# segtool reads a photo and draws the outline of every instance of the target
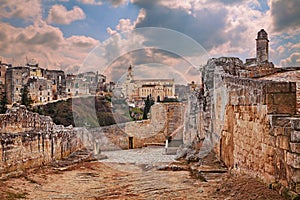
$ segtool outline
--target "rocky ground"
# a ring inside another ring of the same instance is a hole
[[[223,199],[256,199],[254,200],[265,199],[275,200],[284,199],[275,191],[270,189],[260,181],[246,176],[236,175],[228,173],[226,169],[215,159],[214,155],[209,155],[200,166],[175,162],[173,155],[164,155],[164,148],[147,148],[123,151],[103,152],[109,158],[100,161],[89,159],[83,162],[79,162],[87,155],[85,152],[80,152],[66,160],[54,163],[52,165],[30,170],[17,177],[0,181],[0,199],[16,199],[20,198],[33,199],[144,199]]]

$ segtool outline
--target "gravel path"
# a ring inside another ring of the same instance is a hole
[[[165,163],[174,162],[175,160],[175,155],[166,155],[165,152],[165,148],[161,147],[147,147],[139,149],[124,150],[112,151],[108,151],[102,152],[104,155],[108,156],[108,159],[101,160],[101,162],[106,162],[125,163],[142,164],[155,165],[159,163]]]

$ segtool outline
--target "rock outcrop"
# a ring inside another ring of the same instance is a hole
[[[8,110],[6,114],[0,114],[0,121],[1,130],[0,135],[0,173],[4,176],[8,173],[16,173],[25,169],[43,165],[55,160],[63,158],[75,151],[83,147],[78,135],[82,130],[71,127],[66,127],[54,124],[50,117],[44,116],[28,111],[25,106],[17,106]]]

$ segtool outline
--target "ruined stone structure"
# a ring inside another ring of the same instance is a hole
[[[272,183],[276,182],[300,194],[300,150],[299,129],[300,119],[297,114],[296,105],[296,83],[248,78],[240,77],[239,70],[244,67],[241,60],[237,58],[223,58],[210,59],[203,70],[203,77],[204,88],[203,92],[198,93],[198,104],[193,115],[199,123],[199,131],[194,133],[194,137],[186,137],[186,133],[184,133],[185,143],[192,151],[182,151],[180,156],[189,159],[201,158],[206,155],[209,151],[214,150],[218,156],[229,168],[256,176],[260,177],[267,183]],[[193,124],[191,120],[189,122]]]
[[[85,131],[79,128],[66,127],[55,125],[50,117],[38,115],[39,114],[27,111],[23,105],[19,107],[14,107],[5,114],[0,114],[0,139],[1,143],[0,148],[0,179],[8,173],[16,173],[21,170],[28,168],[40,166],[48,163],[54,160],[63,158],[78,149],[82,148],[82,144],[78,136]]]
[[[85,146],[97,145],[99,150],[115,150],[133,148],[138,148],[146,146],[144,145],[157,144],[163,144],[168,138],[182,141],[183,126],[185,109],[185,104],[177,102],[173,102],[171,103],[157,103],[151,107],[151,118],[148,120],[128,122],[126,123],[109,126],[90,129],[83,135],[82,141],[84,141]]]
[[[174,79],[152,79],[138,80],[134,79],[133,74],[132,67],[131,65],[128,69],[128,71],[127,78],[122,87],[124,91],[123,92],[125,95],[126,99],[130,102],[140,101],[146,99],[148,95],[154,99],[154,101],[162,101],[166,98],[174,98],[175,96],[175,88]]]
[[[258,32],[256,40],[256,58],[250,58],[246,59],[246,62],[242,69],[238,71],[239,75],[239,76],[246,77],[255,78],[264,76],[269,75],[274,73],[278,70],[274,68],[274,64],[271,62],[269,62],[269,43],[268,36],[267,32],[263,29],[262,29]]]

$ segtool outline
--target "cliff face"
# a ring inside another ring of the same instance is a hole
[[[203,68],[202,75],[203,73],[204,92],[198,94],[198,100],[197,111],[195,115],[199,120],[199,128],[195,134],[194,140],[186,141],[186,150],[179,152],[182,158],[198,160],[204,156],[213,149],[221,160],[229,167],[235,170],[244,172],[260,177],[268,183],[279,182],[283,185],[299,193],[300,193],[300,144],[298,126],[300,122],[300,118],[296,117],[296,84],[292,82],[279,82],[239,77],[239,70],[243,68],[242,62],[237,58],[221,58],[209,60],[207,65]]]

